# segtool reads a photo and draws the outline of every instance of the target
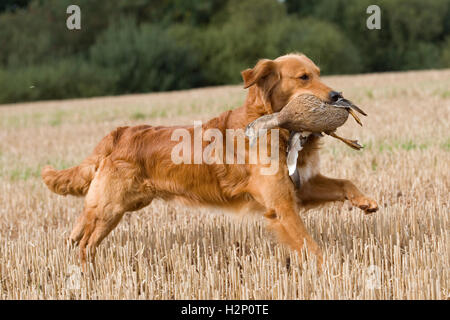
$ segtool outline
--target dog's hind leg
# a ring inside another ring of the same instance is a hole
[[[86,211],[85,209],[79,217],[78,217],[74,227],[71,233],[69,238],[72,244],[74,245],[78,245],[80,241],[84,234],[84,230],[86,222]]]
[[[85,269],[88,251],[92,262],[94,261],[95,253],[96,248],[100,243],[119,223],[125,212],[134,211],[144,207],[150,203],[152,199],[151,195],[145,193],[140,186],[140,182],[135,179],[140,175],[135,171],[139,170],[133,165],[123,161],[113,161],[108,158],[103,161],[101,166],[92,182],[85,200],[85,207],[72,232],[71,237],[73,242],[79,242],[80,248],[80,259]]]
[[[87,222],[85,226],[83,236],[80,242],[80,256],[83,266],[85,267],[87,259],[87,253],[89,253],[92,264],[94,261],[96,248],[100,243],[117,225],[126,211],[120,209],[116,210],[108,208],[104,208],[101,210],[90,208],[87,213]]]

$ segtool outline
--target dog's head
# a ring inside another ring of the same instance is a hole
[[[268,113],[280,111],[292,98],[300,94],[311,94],[323,100],[331,103],[336,101],[341,97],[340,93],[334,91],[320,81],[320,69],[309,58],[302,54],[289,54],[278,58],[274,60],[264,59],[259,61],[254,68],[245,70],[241,72],[244,82],[244,88],[255,86],[256,93],[264,104]]]

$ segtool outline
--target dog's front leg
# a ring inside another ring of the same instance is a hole
[[[341,201],[348,200],[355,206],[365,211],[365,213],[371,213],[378,210],[378,206],[376,201],[364,195],[351,181],[343,179],[334,179],[326,177],[320,174],[317,174],[306,182],[297,190],[297,194],[302,206],[312,206],[331,201]]]
[[[268,227],[276,233],[279,240],[300,253],[304,243],[306,243],[309,252],[315,254],[317,258],[318,265],[321,266],[323,261],[321,249],[309,234],[305,226],[298,213],[296,198],[294,187],[290,180],[286,172],[284,175],[258,175],[251,178],[249,185],[249,193],[259,202],[266,207],[267,211],[265,216],[268,222]]]

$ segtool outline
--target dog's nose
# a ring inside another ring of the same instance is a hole
[[[339,98],[342,98],[342,93],[340,92],[332,91],[329,93],[329,97],[332,102],[336,102]]]

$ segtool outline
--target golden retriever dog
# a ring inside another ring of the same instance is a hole
[[[82,265],[86,265],[87,251],[93,260],[96,247],[117,225],[125,213],[138,210],[148,205],[156,198],[168,200],[176,199],[191,205],[205,205],[238,210],[245,208],[260,213],[267,221],[268,228],[274,232],[279,240],[300,253],[305,242],[309,252],[316,254],[319,266],[323,260],[321,250],[307,230],[299,214],[299,208],[319,205],[327,202],[349,200],[351,204],[367,212],[375,212],[378,208],[377,203],[365,195],[349,180],[327,178],[319,173],[319,136],[310,134],[299,154],[297,164],[300,183],[298,187],[291,181],[286,163],[286,147],[290,132],[280,128],[276,148],[279,148],[278,169],[274,174],[262,174],[261,168],[267,168],[267,163],[215,163],[174,163],[171,154],[178,142],[171,139],[176,128],[186,130],[194,135],[194,126],[178,127],[156,127],[148,125],[131,127],[120,127],[105,136],[90,155],[79,166],[59,171],[48,166],[42,169],[42,178],[50,190],[61,195],[85,196],[84,208],[73,229],[70,239],[79,246]],[[273,60],[262,59],[253,68],[242,71],[245,89],[250,89],[243,105],[235,109],[227,111],[203,124],[201,128],[205,130],[213,128],[226,135],[226,129],[242,130],[252,121],[263,115],[279,111],[296,95],[307,93],[312,94],[325,101],[336,101],[341,95],[321,82],[319,68],[303,54],[289,54]],[[190,158],[195,158],[194,148],[190,148]],[[245,144],[245,151],[249,152],[248,138]],[[273,153],[273,147],[269,146],[269,153]]]

